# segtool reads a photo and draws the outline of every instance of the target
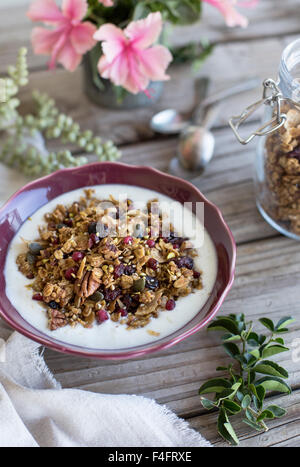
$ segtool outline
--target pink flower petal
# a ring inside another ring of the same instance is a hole
[[[39,22],[43,22],[46,24],[56,24],[60,22],[66,20],[54,0],[35,0],[30,6],[27,15],[32,21]]]
[[[126,35],[134,44],[137,47],[144,49],[156,42],[160,35],[162,30],[162,17],[160,12],[150,14],[144,19],[130,23],[125,30]]]
[[[84,54],[91,49],[92,49],[96,42],[93,36],[96,31],[96,26],[89,22],[84,22],[73,28],[73,29],[70,35],[70,39],[74,48],[78,54]]]
[[[33,29],[31,38],[34,51],[35,54],[40,54],[51,55],[52,51],[59,39],[61,35],[61,30],[48,30],[41,27],[37,27]]]
[[[165,72],[167,68],[172,60],[172,55],[166,47],[159,45],[157,45],[141,52],[139,58],[140,62],[140,67],[143,72],[150,80],[155,81],[159,81],[171,79]]]
[[[62,7],[62,9],[64,16],[73,21],[77,21],[79,22],[82,18],[83,19],[87,12],[88,6],[87,1],[85,0],[63,0]]]
[[[66,69],[72,72],[75,71],[81,62],[82,58],[82,55],[76,52],[70,40],[67,40],[65,44],[61,50],[60,51],[57,57],[57,61],[63,65]]]
[[[246,17],[237,12],[234,6],[238,3],[237,0],[202,0],[208,3],[217,8],[223,15],[228,26],[231,27],[237,26],[246,27],[248,26],[248,21]],[[250,1],[251,6],[255,6],[257,0]],[[246,2],[244,6],[248,3],[248,7],[250,2]],[[240,6],[244,5],[242,1]]]
[[[127,40],[122,30],[119,28],[112,24],[106,24],[101,26],[98,31],[94,35],[94,39],[99,41],[103,41],[102,46],[103,52],[109,62],[112,62],[118,54],[122,53],[127,43]]]

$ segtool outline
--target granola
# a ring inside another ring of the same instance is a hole
[[[117,201],[111,195],[107,201],[94,198],[94,190],[88,189],[80,199],[69,206],[57,205],[53,211],[45,215],[46,227],[39,227],[39,236],[37,240],[27,244],[27,252],[18,255],[17,264],[20,272],[33,281],[31,285],[33,292],[32,299],[38,301],[46,311],[50,330],[54,330],[69,325],[73,327],[79,325],[89,328],[96,324],[101,324],[109,319],[133,329],[145,326],[163,310],[173,310],[179,297],[187,296],[196,290],[202,288],[202,274],[194,268],[194,257],[198,255],[188,238],[179,237],[172,226],[168,237],[162,236],[163,215],[158,208],[157,200],[150,200],[145,210],[136,209],[132,200]]]
[[[290,231],[300,236],[300,131],[300,110],[295,108],[286,108],[282,110],[287,114],[287,120],[284,126],[278,131],[272,134],[267,138],[266,149],[265,171],[266,175],[266,189],[263,193],[263,207],[270,216]]]

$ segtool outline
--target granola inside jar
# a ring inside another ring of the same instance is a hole
[[[289,237],[300,240],[300,38],[287,47],[282,55],[279,71],[279,78],[277,82],[271,79],[265,80],[263,84],[264,90],[262,99],[248,107],[239,116],[231,118],[230,125],[240,143],[247,144],[257,137],[257,154],[255,162],[255,186],[257,207],[267,222],[281,233]],[[262,125],[246,138],[242,137],[239,131],[240,126],[261,107],[265,108],[264,117]]]

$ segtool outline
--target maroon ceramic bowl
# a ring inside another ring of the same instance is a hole
[[[225,222],[219,209],[205,198],[193,185],[183,180],[160,172],[152,168],[133,166],[117,163],[94,163],[80,167],[62,170],[28,184],[13,195],[0,211],[0,316],[13,328],[29,338],[57,351],[93,358],[112,359],[122,359],[135,358],[156,351],[168,348],[190,336],[203,327],[215,316],[226,296],[233,282],[236,253],[236,248],[233,236]],[[216,248],[218,259],[218,273],[212,293],[206,303],[195,317],[181,329],[166,337],[149,344],[126,349],[106,350],[87,348],[68,344],[46,335],[26,322],[9,301],[5,292],[6,286],[4,274],[4,268],[9,244],[24,221],[43,205],[60,195],[66,192],[85,187],[105,184],[121,184],[132,185],[151,189],[168,196],[182,203],[187,202],[204,202],[204,212],[205,226],[211,237]]]

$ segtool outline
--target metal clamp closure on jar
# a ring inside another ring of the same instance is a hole
[[[291,100],[284,98],[276,82],[272,79],[268,79],[263,82],[263,95],[262,99],[246,108],[239,116],[234,116],[228,121],[235,135],[240,143],[244,145],[248,144],[257,136],[266,136],[280,129],[285,123],[287,119],[287,115],[281,112],[281,105],[284,100]],[[241,136],[239,132],[240,126],[247,121],[250,116],[263,105],[272,106],[275,110],[274,117],[248,136],[246,139]],[[267,94],[271,91],[270,95]]]

